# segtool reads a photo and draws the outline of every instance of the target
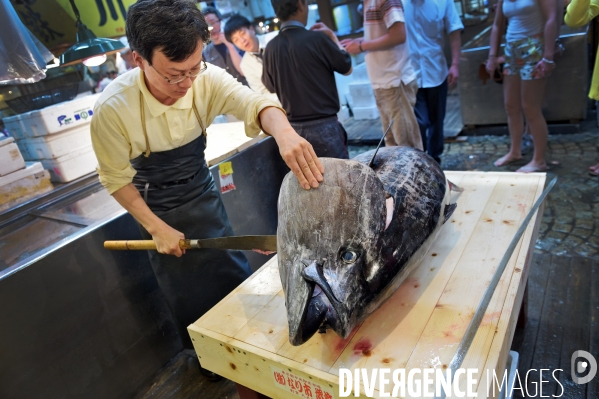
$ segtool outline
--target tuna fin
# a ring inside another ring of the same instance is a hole
[[[374,161],[379,149],[384,141],[384,140],[392,125],[394,121],[393,119],[392,119],[387,129],[383,135],[375,151],[371,160],[368,164],[369,168],[373,168]]]
[[[451,182],[452,181],[447,180],[449,187],[451,191],[459,192],[463,192],[464,190],[464,189],[458,186]]]
[[[444,211],[444,219],[445,217],[444,223],[446,223],[453,213],[454,211],[457,207],[457,203],[452,203],[454,204],[449,204],[445,206]]]

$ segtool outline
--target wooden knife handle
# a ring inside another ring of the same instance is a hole
[[[120,241],[104,241],[104,248],[108,250],[156,250],[156,243],[152,240],[124,240]],[[190,240],[180,239],[179,244],[180,248],[185,249],[191,249]]]

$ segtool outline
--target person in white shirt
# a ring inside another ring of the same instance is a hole
[[[443,127],[446,110],[448,87],[457,83],[459,76],[459,59],[461,44],[460,34],[464,27],[455,9],[453,1],[447,0],[407,0],[403,3],[410,53],[410,57],[417,74],[418,90],[416,99],[415,112],[422,138],[424,150],[440,164],[444,141]],[[445,33],[449,36],[452,57],[449,69],[444,52]]]
[[[350,54],[358,54],[366,51],[365,60],[384,131],[392,119],[394,122],[389,133],[385,138],[386,146],[409,146],[423,150],[422,138],[414,112],[418,87],[416,80],[416,74],[410,60],[409,49],[406,40],[405,18],[401,0],[364,0],[364,38],[346,39],[340,42]]]
[[[239,49],[245,52],[241,60],[240,65],[242,71],[251,89],[259,93],[280,104],[279,100],[276,93],[272,93],[266,88],[262,82],[263,64],[262,59],[262,55],[267,43],[278,34],[278,30],[263,35],[257,36],[254,28],[249,20],[241,15],[233,15],[227,22],[224,29],[225,38]]]

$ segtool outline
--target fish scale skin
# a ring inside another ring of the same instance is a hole
[[[278,253],[281,279],[285,294],[288,317],[290,342],[296,346],[308,340],[314,329],[314,318],[323,316],[321,310],[317,314],[309,311],[310,300],[331,304],[326,323],[344,338],[391,295],[417,261],[415,253],[421,256],[444,221],[443,213],[446,205],[448,188],[444,174],[435,161],[423,152],[407,147],[386,147],[379,150],[372,168],[367,167],[374,151],[362,154],[352,160],[322,159],[325,169],[324,180],[318,189],[304,191],[291,174],[286,177],[281,188],[279,200]],[[302,270],[310,263],[322,268],[323,284],[329,286],[333,297],[323,301],[324,292],[318,292],[316,299],[311,299],[315,283],[303,279]],[[385,230],[386,209],[385,198],[388,194],[394,199],[393,218]],[[342,261],[341,253],[348,249],[359,253],[358,260],[349,264]],[[303,330],[302,325],[311,326]]]

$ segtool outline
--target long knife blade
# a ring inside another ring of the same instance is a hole
[[[250,235],[248,236],[235,236],[215,238],[199,239],[188,239],[180,240],[180,248],[185,249],[211,248],[229,250],[259,250],[273,252],[277,252],[277,239],[276,235]],[[125,240],[123,241],[104,241],[104,247],[109,250],[156,250],[156,246],[153,240]]]
[[[256,249],[277,252],[277,239],[276,235],[254,235],[252,236],[235,236],[216,238],[206,239],[190,240],[192,245],[196,245],[196,248],[210,248],[234,250],[252,250]]]

